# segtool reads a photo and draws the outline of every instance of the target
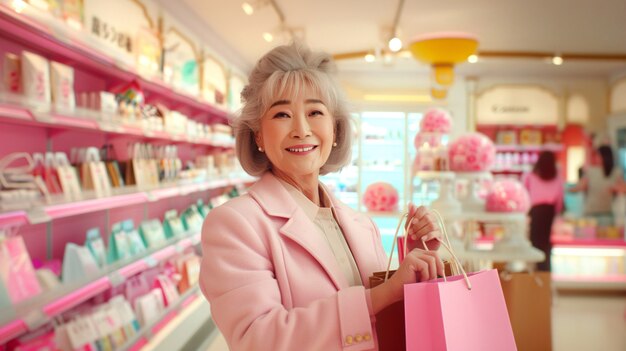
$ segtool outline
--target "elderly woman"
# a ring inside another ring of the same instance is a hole
[[[370,289],[368,279],[372,272],[386,270],[386,258],[378,229],[369,218],[352,210],[337,200],[319,181],[319,176],[339,169],[349,162],[351,146],[351,123],[342,95],[333,76],[334,66],[329,55],[312,51],[298,43],[275,48],[258,61],[249,78],[249,85],[241,92],[244,103],[241,115],[235,122],[237,156],[247,173],[261,178],[247,193],[211,211],[204,222],[202,233],[203,255],[199,285],[211,305],[212,317],[232,350],[378,350],[375,329],[375,314],[403,297],[403,284],[432,279],[443,274],[443,265],[435,252],[415,249],[408,254],[396,273],[387,282]],[[425,240],[431,249],[437,250],[440,233],[427,210],[411,206],[408,232],[413,240]]]

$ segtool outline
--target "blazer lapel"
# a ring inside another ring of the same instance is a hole
[[[338,289],[349,286],[347,280],[340,268],[333,253],[327,241],[319,232],[315,224],[310,220],[284,187],[275,177],[271,172],[266,172],[260,180],[247,191],[257,201],[267,214],[272,216],[286,218],[286,222],[279,230],[280,234],[288,238],[299,245],[305,250],[320,264],[336,287]]]

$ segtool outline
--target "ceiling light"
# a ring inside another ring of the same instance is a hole
[[[267,42],[272,42],[274,38],[272,34],[268,32],[264,32],[263,35],[264,40]]]
[[[474,63],[478,62],[478,56],[474,54],[473,54],[469,56],[467,60],[470,63]]]
[[[366,54],[364,58],[366,62],[371,63],[371,62],[375,62],[376,58],[372,53],[367,53],[369,54]]]
[[[250,3],[246,2],[245,2],[242,4],[242,8],[244,12],[248,15],[252,15],[254,12],[254,8]]]
[[[553,64],[558,66],[563,64],[563,58],[560,56],[557,55],[552,58],[552,62]]]
[[[11,4],[11,6],[17,13],[21,13],[25,8],[26,7],[26,3],[22,0],[13,0]]]
[[[389,49],[393,52],[397,52],[401,50],[403,45],[401,40],[397,37],[393,37],[393,38],[389,40],[388,45]]]
[[[473,35],[467,33],[457,32],[441,32],[435,33],[423,34],[412,41],[409,48],[415,58],[422,62],[431,64],[434,72],[435,81],[444,88],[450,86],[454,80],[454,64],[466,62],[470,55],[475,55],[478,44],[477,38]],[[435,94],[439,96],[444,95],[445,88],[443,92],[438,90]]]

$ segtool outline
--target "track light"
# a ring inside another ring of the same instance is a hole
[[[262,36],[263,36],[264,40],[269,43],[270,41],[271,43],[274,39],[274,37],[272,33],[268,32],[264,32]]]
[[[397,52],[401,50],[403,45],[401,40],[397,37],[394,37],[389,40],[388,45],[389,49],[393,52]]]
[[[367,53],[364,58],[366,62],[371,63],[376,61],[376,56],[374,54],[370,53]]]
[[[555,55],[552,59],[552,63],[555,65],[562,65],[564,61],[562,57],[557,55]]]
[[[24,10],[27,5],[26,4],[23,0],[13,0],[11,3],[11,7],[16,11],[14,12],[20,13]]]
[[[244,2],[242,5],[242,9],[244,12],[245,13],[250,16],[251,15],[254,13],[254,9],[253,5],[247,2]]]
[[[478,62],[478,56],[474,54],[473,54],[469,56],[467,60],[470,63],[474,63]]]

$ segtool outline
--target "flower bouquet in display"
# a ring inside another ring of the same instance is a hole
[[[495,160],[496,150],[492,141],[487,137],[480,133],[467,133],[459,137],[450,143],[449,152],[449,157],[450,169],[456,172],[458,178],[463,179],[467,179],[468,184],[467,191],[467,195],[460,200],[464,210],[480,212],[484,211],[485,206],[484,202],[478,195],[480,184],[485,181],[491,181],[492,177],[490,171],[493,166]]]
[[[366,189],[363,198],[363,202],[368,211],[373,211],[390,212],[398,210],[398,204],[399,198],[397,190],[390,184],[385,182],[378,182],[370,184]]]
[[[448,112],[439,108],[434,108],[427,111],[421,121],[419,130],[414,139],[414,145],[417,151],[413,169],[414,174],[418,171],[444,171],[448,170],[447,139],[452,127],[452,120]]]

